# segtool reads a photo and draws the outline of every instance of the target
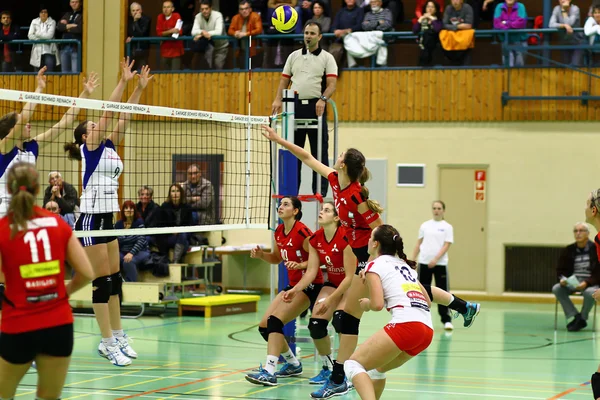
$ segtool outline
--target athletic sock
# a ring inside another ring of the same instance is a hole
[[[341,365],[337,360],[334,360],[332,373],[331,378],[332,382],[336,384],[337,385],[342,384],[344,381],[345,375],[343,362]]]
[[[296,358],[291,349],[288,349],[288,351],[282,354],[287,363],[291,364],[294,366],[298,366],[301,364],[300,363]]]
[[[333,369],[333,362],[330,356],[331,355],[320,355],[321,358],[323,366],[324,369],[331,370]]]
[[[115,346],[116,344],[116,340],[114,336],[109,337],[111,338],[102,338],[102,342],[105,346],[110,347]]]
[[[466,314],[467,312],[467,305],[466,301],[460,298],[453,295],[451,295],[452,299],[448,307],[453,310],[457,311],[461,314]]]
[[[114,337],[117,338],[123,338],[125,334],[123,329],[120,330],[113,330],[112,332]]]
[[[269,355],[268,354],[266,363],[264,368],[269,374],[274,375],[276,368],[276,366],[278,361],[278,357]]]

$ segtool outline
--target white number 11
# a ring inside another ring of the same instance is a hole
[[[33,231],[26,232],[28,233],[24,237],[24,242],[29,244],[31,252],[32,262],[37,263],[40,261],[39,258],[37,242],[40,241],[42,242],[44,250],[44,255],[45,261],[51,261],[52,257],[50,243],[48,234],[46,229],[43,229],[37,232],[37,238]]]

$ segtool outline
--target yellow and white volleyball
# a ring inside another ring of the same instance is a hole
[[[274,28],[278,31],[282,33],[289,33],[293,31],[298,21],[298,14],[296,10],[292,7],[288,5],[282,5],[275,9],[272,15],[272,24]]]

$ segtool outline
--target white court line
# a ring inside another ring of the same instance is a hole
[[[494,394],[472,393],[440,391],[413,390],[391,389],[386,388],[383,392],[395,392],[418,393],[436,394],[443,395],[451,395],[462,396],[481,397],[501,398],[512,399],[521,399],[544,400],[548,397],[534,397],[522,396],[508,395]]]

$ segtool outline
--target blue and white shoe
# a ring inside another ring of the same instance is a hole
[[[319,384],[321,385],[328,381],[331,375],[331,371],[326,368],[324,366],[318,375],[314,377],[309,379],[309,383],[312,384]]]
[[[291,364],[286,362],[281,368],[280,370],[275,373],[275,377],[280,378],[285,378],[298,376],[302,374],[303,370],[301,362],[298,366],[295,366]]]
[[[250,373],[245,375],[245,379],[249,382],[254,384],[266,386],[277,386],[277,380],[276,376],[272,375],[267,371],[263,369],[261,365],[256,373]]]
[[[136,351],[131,347],[130,343],[132,343],[134,339],[132,339],[125,334],[123,337],[115,337],[117,344],[117,345],[122,352],[125,356],[131,359],[137,359],[138,355]]]
[[[98,347],[98,354],[103,357],[109,360],[112,364],[116,366],[123,367],[131,364],[131,359],[124,355],[116,343],[114,346],[106,346],[101,342]]]
[[[475,303],[467,302],[467,313],[463,314],[462,315],[464,319],[464,327],[469,328],[473,324],[475,319],[479,313],[480,311],[480,305],[479,303]]]
[[[345,394],[349,391],[349,387],[345,378],[342,383],[338,385],[334,383],[331,379],[328,379],[322,387],[318,390],[310,394],[311,398],[318,399],[328,399],[335,396],[340,396]]]

